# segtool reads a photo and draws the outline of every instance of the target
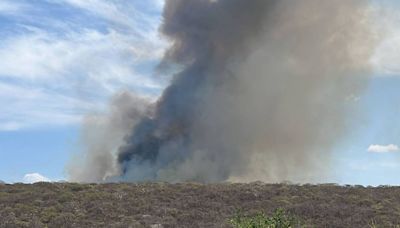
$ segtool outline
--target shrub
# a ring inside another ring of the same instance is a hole
[[[272,216],[267,216],[263,213],[259,213],[251,217],[245,216],[241,213],[237,213],[234,218],[231,219],[230,222],[235,228],[295,228],[302,227],[301,224],[297,218],[288,214],[282,209],[277,209]]]
[[[53,218],[57,217],[58,213],[56,209],[53,207],[48,207],[50,208],[45,208],[41,213],[41,222],[45,223],[49,223]]]

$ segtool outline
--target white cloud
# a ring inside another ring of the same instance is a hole
[[[370,145],[367,150],[368,152],[379,153],[397,152],[399,152],[400,150],[399,146],[392,144],[388,144],[390,145]]]
[[[70,97],[49,91],[44,91],[39,88],[35,88],[25,87],[21,85],[13,85],[0,82],[0,104],[4,104],[0,113],[0,131],[13,131],[25,128],[29,128],[48,125],[52,126],[74,124],[79,123],[82,115],[86,112],[96,110],[96,106],[101,106],[93,102],[87,102],[82,99]]]
[[[140,12],[134,9],[122,4],[118,4],[118,2],[110,2],[99,0],[64,0],[64,2],[68,3],[74,6],[84,9],[93,13],[108,20],[128,27],[137,26],[137,22],[134,18],[134,16],[143,16]],[[131,15],[127,15],[124,11],[131,8]]]
[[[157,28],[160,22],[159,16],[145,14],[131,5],[129,1],[119,0],[113,1],[87,0],[46,0],[53,5],[68,4],[76,7],[76,15],[81,13],[84,20],[66,21],[51,14],[46,15],[46,9],[35,9],[32,3],[27,2],[24,9],[30,11],[41,12],[40,19],[23,17],[29,13],[9,16],[18,18],[17,23],[13,25],[15,30],[5,36],[0,36],[0,104],[2,108],[0,115],[0,131],[13,131],[25,128],[38,127],[46,125],[59,125],[76,124],[80,122],[82,116],[89,112],[101,112],[112,94],[121,90],[135,90],[146,95],[157,96],[164,86],[162,82],[151,75],[151,68],[162,56],[166,43],[159,38]],[[0,11],[8,9],[17,12],[18,6],[11,1],[0,2]],[[97,22],[103,20],[113,23],[104,23],[105,27],[95,27],[90,21]],[[46,21],[47,27],[40,25],[32,25],[31,21]],[[82,13],[79,9],[92,12],[92,16]],[[156,0],[152,0],[150,7],[154,7]]]
[[[68,4],[87,11],[93,13],[93,14],[118,25],[133,30],[138,35],[140,35],[144,38],[150,38],[156,34],[151,31],[156,31],[161,20],[161,16],[156,17],[154,16],[150,17],[143,12],[143,10],[138,9],[138,5],[142,6],[146,5],[146,8],[151,8],[157,12],[161,15],[161,10],[164,4],[164,0],[147,0],[145,4],[140,1],[119,0],[115,1],[93,0],[62,0],[57,2],[61,3]]]
[[[137,75],[133,67],[147,61],[154,61],[160,58],[162,54],[162,47],[158,46],[157,41],[147,41],[131,38],[129,34],[123,34],[112,30],[105,33],[101,33],[95,30],[86,30],[80,33],[72,32],[66,34],[66,37],[60,38],[42,30],[38,30],[33,33],[16,36],[3,41],[0,47],[0,74],[3,77],[11,77],[24,78],[28,80],[47,80],[52,79],[55,81],[61,78],[70,79],[76,74],[95,74],[94,80],[106,80],[110,78],[117,80],[124,84],[128,84],[126,80],[130,80]],[[144,77],[142,81],[147,81]]]
[[[74,33],[68,34],[68,38],[61,39],[50,35],[44,31],[40,31],[33,34],[16,37],[6,41],[0,49],[0,104],[5,104],[0,115],[0,130],[16,130],[30,126],[38,126],[42,124],[64,124],[77,123],[82,115],[88,112],[101,110],[106,103],[107,98],[121,89],[161,90],[162,85],[150,77],[137,72],[136,67],[151,61],[157,61],[162,53],[150,49],[161,50],[150,43],[139,43],[134,41],[126,35],[111,31],[107,34],[103,34],[96,31],[87,31],[83,33]],[[89,98],[95,96],[95,100]]]
[[[31,184],[39,182],[50,182],[52,181],[48,178],[38,173],[29,173],[31,174],[26,174],[23,178],[23,183]]]

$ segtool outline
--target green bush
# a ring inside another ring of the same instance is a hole
[[[248,217],[250,216],[244,216],[240,213],[237,213],[234,218],[231,219],[230,222],[235,228],[295,228],[302,227],[298,219],[295,217],[288,214],[282,209],[277,209],[272,216],[268,216],[263,213],[259,213],[254,216]]]

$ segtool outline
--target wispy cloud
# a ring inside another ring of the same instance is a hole
[[[28,128],[53,125],[66,125],[79,123],[82,115],[89,111],[96,110],[100,105],[93,102],[84,101],[83,99],[75,98],[57,92],[45,91],[40,88],[36,88],[20,85],[14,85],[0,82],[0,104],[4,104],[0,116],[0,131],[13,131],[25,128]]]
[[[374,145],[370,145],[367,150],[368,152],[379,153],[399,152],[400,150],[399,146],[394,144],[385,145],[381,145],[373,144]]]
[[[37,127],[48,125],[76,124],[86,112],[101,112],[111,95],[120,90],[134,90],[139,93],[155,96],[162,90],[163,83],[152,75],[152,69],[160,59],[166,44],[158,35],[157,29],[160,23],[160,15],[143,9],[147,7],[160,11],[162,4],[155,0],[150,1],[144,5],[142,1],[136,1],[64,0],[60,1],[42,0],[38,2],[22,1],[18,4],[10,0],[5,0],[0,3],[0,14],[4,14],[7,20],[0,24],[0,29],[7,30],[7,34],[0,32],[0,88],[0,104],[3,108],[0,114],[0,131],[9,130],[17,130],[28,127]],[[57,14],[52,14],[50,8],[57,9]],[[40,25],[40,21],[46,21]]]
[[[9,1],[5,0],[7,1],[1,1],[0,4],[0,15],[3,14],[8,15],[13,14],[17,14],[15,13],[19,12],[25,8],[25,4],[24,6],[23,4]]]
[[[73,6],[78,7],[92,13],[109,21],[117,24],[125,26],[129,28],[135,29],[139,34],[144,30],[136,30],[143,26],[144,22],[145,26],[154,27],[154,18],[150,18],[135,7],[135,1],[114,1],[114,2],[99,0],[64,0],[60,2],[64,2]],[[155,5],[152,1],[148,1],[148,5],[152,3]]]
[[[0,57],[3,61],[0,62],[0,77],[8,77],[21,78],[29,80],[58,80],[62,78],[69,80],[82,74],[89,75],[97,75],[93,79],[99,81],[106,80],[112,78],[125,84],[129,84],[129,80],[136,75],[135,70],[135,66],[151,61],[156,61],[161,55],[160,48],[150,42],[135,39],[112,30],[102,33],[95,30],[86,30],[80,33],[72,32],[65,34],[65,37],[57,37],[42,30],[38,30],[32,33],[13,37],[3,41],[3,45],[0,46]],[[142,80],[146,83],[146,77]],[[137,79],[135,83],[139,83]]]

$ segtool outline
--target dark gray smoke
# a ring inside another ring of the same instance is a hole
[[[374,45],[374,38],[369,27],[368,0],[331,0],[327,1],[313,0],[167,0],[164,11],[164,20],[161,31],[172,43],[164,58],[162,66],[180,70],[157,102],[133,118],[125,118],[121,126],[129,126],[131,130],[114,156],[97,157],[87,160],[96,168],[74,169],[84,171],[71,176],[71,180],[88,181],[99,181],[111,176],[108,180],[140,181],[145,180],[218,182],[216,181],[277,181],[288,180],[305,182],[322,181],[329,175],[332,147],[345,135],[348,118],[356,105],[349,98],[358,96],[366,82],[369,71],[369,61]],[[117,109],[128,113],[137,108],[119,102]],[[99,152],[88,150],[89,157]]]

